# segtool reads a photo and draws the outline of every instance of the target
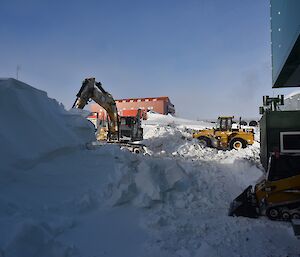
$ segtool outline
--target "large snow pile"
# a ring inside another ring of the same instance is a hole
[[[69,113],[55,100],[48,98],[46,93],[14,79],[0,79],[0,115],[1,119],[0,134],[1,143],[0,154],[2,161],[2,168],[10,166],[16,167],[26,165],[23,161],[28,161],[39,158],[41,159],[51,152],[53,154],[63,148],[71,148],[82,144],[88,141],[94,140],[93,129],[86,120],[78,115]]]
[[[18,159],[20,165],[15,165],[9,170],[0,170],[0,257],[7,257],[80,257],[100,256],[115,257],[141,257],[260,256],[299,256],[300,246],[291,229],[290,224],[282,222],[273,222],[263,217],[257,220],[227,217],[227,212],[230,202],[247,186],[254,183],[262,174],[259,158],[258,143],[240,151],[220,151],[208,148],[201,148],[191,136],[192,129],[210,127],[209,123],[184,120],[169,116],[154,114],[144,123],[145,141],[149,155],[136,155],[115,145],[106,145],[90,150],[79,146],[91,140],[85,121],[65,111],[55,101],[48,98],[41,91],[22,85],[21,89],[16,86],[19,82],[11,81],[11,87],[7,85],[5,91],[1,91],[1,97],[5,100],[9,96],[17,93],[18,97],[11,98],[10,105],[1,115],[1,124],[12,121],[8,113],[14,116],[23,109],[23,122],[31,133],[27,132],[27,139],[13,137],[10,127],[1,128],[1,139],[16,146],[4,156],[10,160],[17,156],[31,156],[31,161]],[[51,117],[38,122],[35,112],[39,109],[44,110],[38,114]],[[51,143],[41,136],[38,127],[52,139]],[[39,140],[45,151],[45,155],[39,155]],[[35,140],[33,149],[23,145]],[[72,138],[79,134],[81,138],[77,141]],[[17,108],[18,103],[22,103],[24,108]],[[31,102],[35,103],[30,108],[26,108]],[[19,88],[27,93],[18,93]],[[51,135],[50,131],[54,131],[59,134]],[[60,122],[55,127],[54,121]],[[1,162],[6,162],[1,155]]]
[[[150,125],[177,126],[181,128],[200,129],[209,128],[213,126],[213,124],[208,122],[200,121],[196,121],[179,118],[175,117],[170,114],[166,115],[164,115],[157,113],[152,112],[148,112],[147,115],[147,120],[146,120],[142,122],[146,125]]]

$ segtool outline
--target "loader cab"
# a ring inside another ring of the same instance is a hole
[[[227,117],[218,117],[218,120],[216,126],[216,130],[219,131],[231,131],[232,129],[233,118],[234,118],[233,116],[229,116]]]

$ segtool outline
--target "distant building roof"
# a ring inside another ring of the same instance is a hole
[[[159,97],[155,97],[139,98],[129,98],[117,99],[114,101],[119,102],[127,101],[125,102],[135,101],[139,101],[137,100],[144,101],[148,101],[163,100],[170,101],[169,97],[165,96],[161,96]]]

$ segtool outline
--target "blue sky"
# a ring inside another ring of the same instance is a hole
[[[163,96],[167,95],[175,105],[177,113],[180,117],[195,118],[212,118],[221,114],[251,117],[258,117],[258,107],[262,104],[262,95],[269,94],[289,93],[294,90],[272,90],[269,9],[269,0],[200,0],[196,1],[170,0],[139,0],[83,1],[1,0],[0,31],[0,77],[15,77],[17,64],[21,66],[19,76],[20,80],[40,89],[47,91],[50,97],[55,98],[69,109],[72,104],[83,79],[87,77],[96,77],[115,98]]]

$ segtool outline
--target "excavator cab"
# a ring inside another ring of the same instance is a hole
[[[134,125],[134,117],[128,116],[129,117],[124,116],[122,117],[120,117],[119,127],[121,132],[120,138],[124,141],[130,141],[132,137],[132,128]]]
[[[125,141],[138,141],[143,140],[143,129],[141,126],[141,111],[139,108],[136,116],[120,116],[119,128],[120,130],[120,140]]]

